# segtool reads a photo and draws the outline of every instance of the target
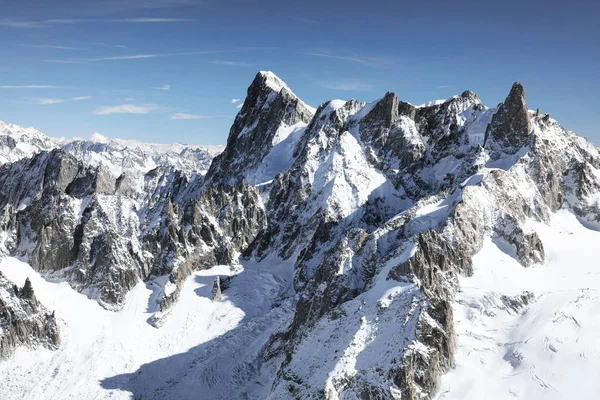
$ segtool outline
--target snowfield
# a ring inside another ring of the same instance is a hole
[[[461,292],[457,296],[454,313],[457,336],[456,367],[443,377],[438,400],[524,399],[592,399],[600,392],[600,344],[597,335],[600,330],[600,274],[597,247],[600,242],[600,232],[585,229],[569,211],[563,210],[555,215],[550,226],[538,223],[531,224],[541,237],[547,253],[547,264],[524,269],[515,259],[510,246],[493,238],[486,241],[484,247],[474,258],[475,272],[473,276],[461,279]],[[526,291],[531,292],[535,298],[521,309],[513,309],[508,298],[514,298]]]
[[[147,321],[154,311],[158,285],[139,283],[129,294],[124,308],[118,312],[111,312],[104,309],[95,301],[75,291],[66,282],[48,282],[28,265],[13,258],[6,258],[0,264],[0,270],[11,280],[21,285],[27,277],[31,279],[36,297],[59,317],[62,343],[56,352],[41,347],[35,350],[19,347],[13,356],[0,362],[0,375],[3,380],[0,390],[0,399],[130,399],[134,393],[146,392],[154,398],[173,398],[153,391],[168,388],[168,380],[187,371],[186,361],[176,357],[189,355],[194,364],[199,362],[199,355],[208,349],[219,348],[219,352],[210,350],[203,365],[196,365],[195,372],[206,376],[190,379],[190,384],[179,388],[183,398],[196,398],[196,390],[202,389],[208,398],[213,398],[236,379],[250,378],[250,375],[240,377],[236,375],[235,365],[244,361],[246,355],[251,358],[283,321],[287,321],[293,310],[285,303],[277,308],[272,305],[274,301],[288,297],[291,289],[292,266],[285,263],[248,264],[248,268],[240,267],[218,266],[191,275],[184,284],[180,299],[161,328],[154,328]],[[215,276],[230,276],[234,270],[237,275],[221,301],[213,301],[211,292]],[[151,363],[141,376],[142,380],[135,381],[129,374],[135,373],[141,366],[164,358],[169,367],[154,368]],[[132,393],[121,389],[125,382],[132,385]],[[211,395],[211,381],[220,383]],[[269,390],[258,383],[255,391]],[[228,360],[220,367],[216,360]],[[233,338],[227,332],[237,331]]]

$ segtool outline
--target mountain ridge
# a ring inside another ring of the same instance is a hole
[[[103,389],[122,389],[144,397],[185,396],[190,379],[211,398],[227,398],[214,382],[227,382],[236,393],[255,390],[258,397],[281,398],[435,398],[443,377],[455,364],[456,337],[454,311],[462,277],[474,275],[474,258],[491,238],[508,249],[523,269],[546,265],[551,252],[534,226],[551,223],[556,214],[567,210],[584,226],[597,230],[600,226],[600,158],[597,147],[567,131],[548,115],[528,110],[523,86],[515,82],[505,101],[496,108],[486,108],[474,92],[466,91],[445,101],[417,107],[402,101],[390,92],[374,102],[332,100],[312,110],[271,72],[258,72],[230,131],[226,149],[214,159],[206,174],[189,175],[170,165],[119,177],[59,149],[0,167],[0,204],[6,209],[0,221],[6,253],[29,261],[34,268],[69,281],[72,286],[114,311],[127,305],[128,293],[142,281],[155,289],[148,321],[160,331],[179,302],[190,276],[220,265],[231,265],[226,277],[215,276],[213,303],[244,300],[247,281],[260,290],[260,279],[270,281],[268,313],[278,317],[272,328],[243,304],[250,316],[240,322],[239,331],[251,330],[254,322],[261,328],[248,352],[241,352],[235,332],[207,343],[222,349],[215,359],[205,357],[203,345],[191,349],[168,377],[158,377],[151,363],[134,374],[104,380]],[[514,296],[505,300],[523,312],[531,298]],[[206,363],[226,359],[224,369],[214,370]],[[219,340],[229,341],[241,358],[229,353]]]

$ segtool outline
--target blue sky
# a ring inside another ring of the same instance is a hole
[[[96,131],[108,137],[130,138],[155,142],[179,142],[199,144],[224,144],[232,121],[251,81],[258,70],[271,70],[287,82],[297,95],[314,107],[331,98],[374,100],[393,90],[402,100],[417,104],[430,100],[446,98],[470,88],[488,105],[493,107],[504,99],[514,81],[523,82],[530,106],[548,112],[565,126],[600,145],[600,113],[596,110],[600,83],[600,6],[591,1],[502,1],[423,2],[387,1],[288,1],[98,0],[93,2],[77,0],[0,0],[0,120],[38,128],[51,136],[88,137]]]

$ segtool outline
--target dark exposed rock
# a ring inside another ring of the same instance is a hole
[[[206,185],[213,185],[223,184],[230,185],[238,185],[243,181],[245,172],[255,169],[273,146],[273,140],[279,127],[283,124],[290,126],[300,122],[310,123],[314,113],[288,89],[286,85],[273,74],[269,72],[259,72],[248,89],[245,101],[232,126],[228,137],[226,150],[214,159],[206,176]]]
[[[501,300],[511,312],[515,313],[519,313],[531,303],[535,298],[534,294],[528,291],[524,291],[524,292],[518,295],[514,296],[502,296]]]
[[[532,127],[524,92],[523,86],[517,82],[512,87],[511,91],[494,116],[491,123],[486,131],[484,147],[488,148],[493,151],[500,151],[509,154],[514,154],[528,142]]]
[[[40,345],[55,350],[60,344],[60,337],[56,318],[53,312],[51,314],[36,298],[30,280],[26,279],[24,287],[19,290],[17,286],[10,283],[0,272],[0,359],[9,356],[17,346],[26,346],[35,347]]]
[[[219,301],[221,300],[222,292],[221,283],[221,279],[218,275],[214,280],[211,293],[212,295],[212,300],[215,301]]]

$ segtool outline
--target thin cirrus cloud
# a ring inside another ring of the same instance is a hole
[[[11,18],[2,18],[0,21],[0,27],[20,29],[31,29],[50,28],[59,25],[71,25],[87,23],[131,23],[135,24],[152,23],[168,23],[189,22],[195,20],[182,18],[132,18],[110,19],[80,19],[76,18],[72,19],[55,19],[33,20],[27,20]]]
[[[155,87],[152,89],[166,91],[170,91],[171,87],[170,85],[166,84],[164,85],[159,87]]]
[[[20,47],[37,48],[56,49],[60,50],[79,51],[85,51],[89,49],[81,48],[64,46],[50,45],[39,45],[25,44],[21,44]]]
[[[121,104],[123,105],[112,106],[108,106],[102,107],[94,112],[94,114],[99,115],[124,114],[148,114],[159,109],[160,107],[154,104],[144,104],[140,105],[128,104]]]
[[[111,47],[123,49],[128,49],[128,47],[124,45],[116,44],[111,44],[100,42],[91,43],[92,45],[105,47]]]
[[[194,21],[193,19],[173,18],[125,18],[123,19],[115,19],[107,20],[108,22],[129,23],[168,23],[183,22],[187,22]]]
[[[256,65],[256,64],[249,63],[243,62],[229,61],[217,60],[210,63],[218,65],[234,66],[247,67],[252,67]]]
[[[0,86],[0,89],[57,89],[64,88],[60,86],[48,85],[3,85],[5,86]]]
[[[175,114],[171,114],[170,119],[175,120],[197,120],[204,119],[223,118],[227,118],[231,116],[226,115],[218,115],[210,116],[200,115],[185,113],[173,113]]]
[[[315,57],[326,58],[345,61],[352,62],[372,67],[381,66],[389,64],[391,62],[383,58],[364,57],[352,56],[346,56],[334,54],[326,52],[299,52],[299,54]]]
[[[321,86],[325,88],[333,90],[348,91],[373,91],[373,86],[369,84],[361,82],[320,82]]]
[[[229,50],[216,50],[198,51],[174,53],[159,53],[139,54],[115,56],[96,58],[83,58],[60,60],[44,60],[45,62],[58,63],[84,63],[110,61],[131,60],[170,57],[193,55],[199,55],[223,53],[242,51],[247,51],[244,49],[233,49]]]
[[[238,102],[242,99],[235,98],[231,100],[232,105],[233,104]]]
[[[236,105],[236,108],[241,109],[243,105],[243,103],[239,103],[241,104]]]
[[[76,1],[59,1],[51,2],[52,10],[56,13],[72,13],[75,5],[77,12],[83,15],[105,15],[126,12],[134,10],[180,8],[200,7],[204,4],[205,0],[112,0],[90,1]],[[36,6],[40,8],[50,5],[48,0],[26,0],[28,6]],[[19,7],[15,6],[13,9]]]
[[[25,104],[40,105],[49,105],[58,104],[70,101],[83,101],[88,100],[92,98],[92,96],[80,96],[66,99],[50,98],[26,98],[24,102]]]
[[[59,59],[51,59],[43,60],[44,62],[57,63],[65,63],[82,64],[94,62],[119,61],[124,60],[133,60],[171,57],[197,55],[204,55],[230,53],[253,51],[269,50],[278,49],[273,47],[242,47],[242,48],[207,50],[172,53],[156,53],[136,54],[112,56],[93,58],[81,58]]]
[[[39,105],[49,105],[62,103],[66,100],[62,99],[44,98],[29,98],[24,101],[26,104]]]

